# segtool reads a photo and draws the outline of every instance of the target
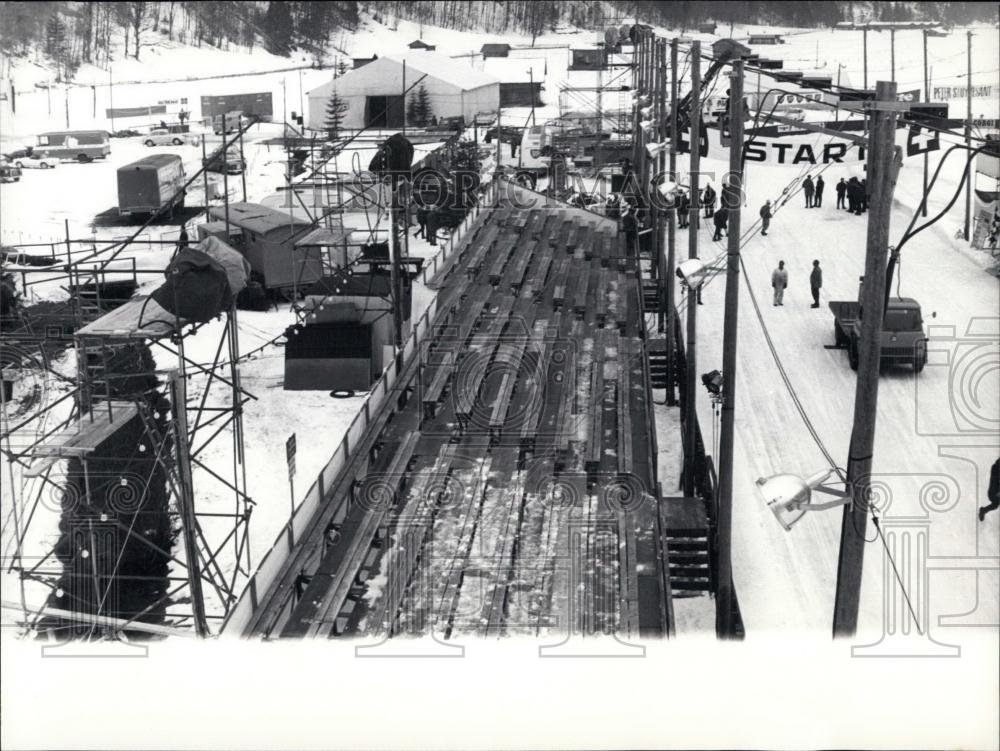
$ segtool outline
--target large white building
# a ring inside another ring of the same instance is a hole
[[[500,102],[499,79],[472,67],[467,59],[453,59],[435,52],[421,51],[406,55],[380,57],[372,62],[349,72],[309,92],[307,127],[318,130],[324,129],[328,102],[334,89],[348,106],[341,126],[352,130],[366,127],[397,128],[403,125],[406,107],[421,85],[426,89],[433,114],[438,118],[461,116],[468,122],[478,113],[496,111]],[[403,95],[404,89],[410,89],[404,104]]]

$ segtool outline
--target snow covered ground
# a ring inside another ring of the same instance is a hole
[[[752,494],[754,479],[781,471],[810,473],[822,464],[779,382],[748,297],[747,283],[753,286],[783,361],[823,439],[836,457],[846,457],[855,379],[842,352],[822,348],[832,341],[832,319],[826,308],[808,309],[806,277],[812,257],[821,259],[825,272],[824,299],[854,299],[864,256],[865,219],[834,211],[833,185],[844,170],[827,169],[826,208],[805,211],[797,198],[776,213],[769,236],[752,238],[743,252],[748,272],[741,293],[734,570],[747,633],[779,628],[828,632],[840,521],[839,512],[809,515],[790,533],[785,533]],[[875,468],[894,494],[885,519],[914,503],[935,476],[959,498],[952,510],[930,512],[929,548],[931,556],[997,556],[997,515],[981,526],[973,520],[989,464],[996,455],[996,425],[981,415],[997,414],[997,369],[954,374],[966,360],[954,353],[967,346],[995,354],[998,311],[996,280],[984,273],[985,255],[963,249],[953,234],[960,221],[960,200],[946,218],[906,246],[901,273],[901,291],[923,303],[933,347],[949,351],[952,365],[933,361],[917,380],[906,370],[886,372],[882,377]],[[167,103],[171,115],[183,106],[199,118],[201,95],[270,90],[278,119],[303,110],[306,92],[329,79],[329,70],[283,70],[310,60],[168,45],[143,51],[143,61],[114,62],[111,71],[83,68],[71,92],[34,88],[51,77],[46,68],[30,63],[14,66],[17,111],[0,101],[0,151],[30,143],[37,132],[65,127],[67,100],[71,127],[112,127],[104,108]],[[270,345],[240,366],[244,387],[259,398],[245,406],[248,481],[257,504],[251,523],[251,560],[256,565],[287,518],[289,505],[282,444],[293,431],[299,436],[297,495],[301,495],[335,449],[362,399],[333,400],[324,392],[285,392],[282,388],[282,350]],[[138,139],[114,139],[108,161],[26,172],[20,183],[0,186],[0,240],[6,243],[59,242],[65,237],[92,238],[96,244],[130,234],[128,228],[90,227],[94,215],[117,205],[114,169],[150,152]],[[371,21],[341,45],[348,55],[401,52],[419,35],[461,65],[531,69],[530,76],[542,81],[545,105],[534,113],[540,122],[560,115],[560,86],[595,86],[597,73],[568,71],[569,46],[594,44],[600,30],[541,35],[535,49],[516,50],[502,67],[469,55],[485,42],[504,41],[527,47],[531,39],[437,29],[400,22],[394,30]],[[825,72],[844,84],[862,85],[861,32],[787,30],[786,44],[756,50],[786,60],[786,68]],[[997,623],[997,572],[952,571],[931,576],[931,616],[976,610],[976,617]],[[280,133],[280,126],[256,126],[247,137],[247,199],[272,202],[283,179],[282,152],[261,142]],[[702,372],[721,366],[722,277],[708,286],[699,316],[698,362]],[[932,88],[965,85],[965,34],[930,39]],[[267,313],[240,312],[240,349],[246,353],[277,337],[294,318],[287,305]],[[896,33],[895,65],[900,91],[923,86],[921,36],[917,31]],[[750,218],[766,196],[775,200],[801,169],[752,165],[747,180]],[[881,629],[883,564],[879,543],[868,549],[862,616],[867,633]],[[920,162],[910,158],[901,173],[893,211],[893,237],[898,239],[919,198]],[[974,38],[973,84],[996,84],[997,34],[981,28]],[[890,75],[889,34],[869,33],[869,85]],[[767,301],[767,278],[779,259],[787,261],[793,282],[784,308],[772,308]],[[231,509],[232,495],[201,471],[194,479],[202,510]],[[186,342],[188,356],[206,363],[218,342],[219,325],[211,325]],[[172,247],[138,244],[127,251],[140,268],[162,268]],[[932,212],[958,184],[955,156],[935,190]],[[213,467],[231,465],[231,444],[221,439],[204,454]],[[201,162],[199,146],[155,148],[182,155],[189,173]],[[660,428],[660,446],[666,450],[677,440],[676,421],[668,418]],[[973,100],[974,116],[997,117],[996,98]],[[503,124],[524,125],[530,108],[504,109]],[[61,298],[59,282],[35,286],[35,299]],[[563,97],[570,109],[586,109],[593,97],[577,92]],[[949,398],[965,377],[974,393],[966,403]],[[145,239],[175,239],[178,228],[150,229]],[[114,121],[118,129],[157,122],[158,116]],[[707,400],[701,399],[702,434],[712,435]],[[601,107],[629,106],[626,95],[608,94]],[[411,237],[410,253],[427,257],[434,249]],[[430,297],[425,290],[416,289],[414,319]],[[242,199],[241,179],[229,179],[230,197]],[[780,28],[735,27],[734,37]],[[953,118],[964,112],[964,99],[950,100]],[[726,164],[707,159],[702,169],[724,171]],[[712,254],[706,230],[702,230],[702,257]],[[200,203],[201,181],[192,186],[192,203]],[[711,35],[687,34],[710,44]],[[367,165],[368,152],[359,148],[359,160]],[[210,149],[220,139],[206,134]],[[195,380],[190,398],[201,395]],[[619,74],[606,71],[604,83]]]

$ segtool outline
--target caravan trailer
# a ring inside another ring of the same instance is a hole
[[[74,130],[72,131],[56,131],[39,134],[36,138],[35,154],[42,158],[75,159],[82,163],[105,158],[110,154],[111,150],[108,132],[103,130]]]

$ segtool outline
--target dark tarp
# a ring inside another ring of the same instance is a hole
[[[396,133],[381,144],[377,153],[370,162],[369,171],[376,173],[410,174],[414,154],[413,144],[403,135]]]
[[[234,296],[229,285],[226,269],[207,254],[193,248],[185,248],[178,252],[166,270],[166,282],[151,294],[152,299],[171,314],[192,322],[205,322],[210,321],[231,305]]]

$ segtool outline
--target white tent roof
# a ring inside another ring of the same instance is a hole
[[[468,62],[455,60],[443,55],[428,51],[420,51],[407,55],[387,55],[386,58],[401,63],[405,60],[407,69],[426,74],[467,91],[499,83],[499,79],[482,71],[474,69]]]

